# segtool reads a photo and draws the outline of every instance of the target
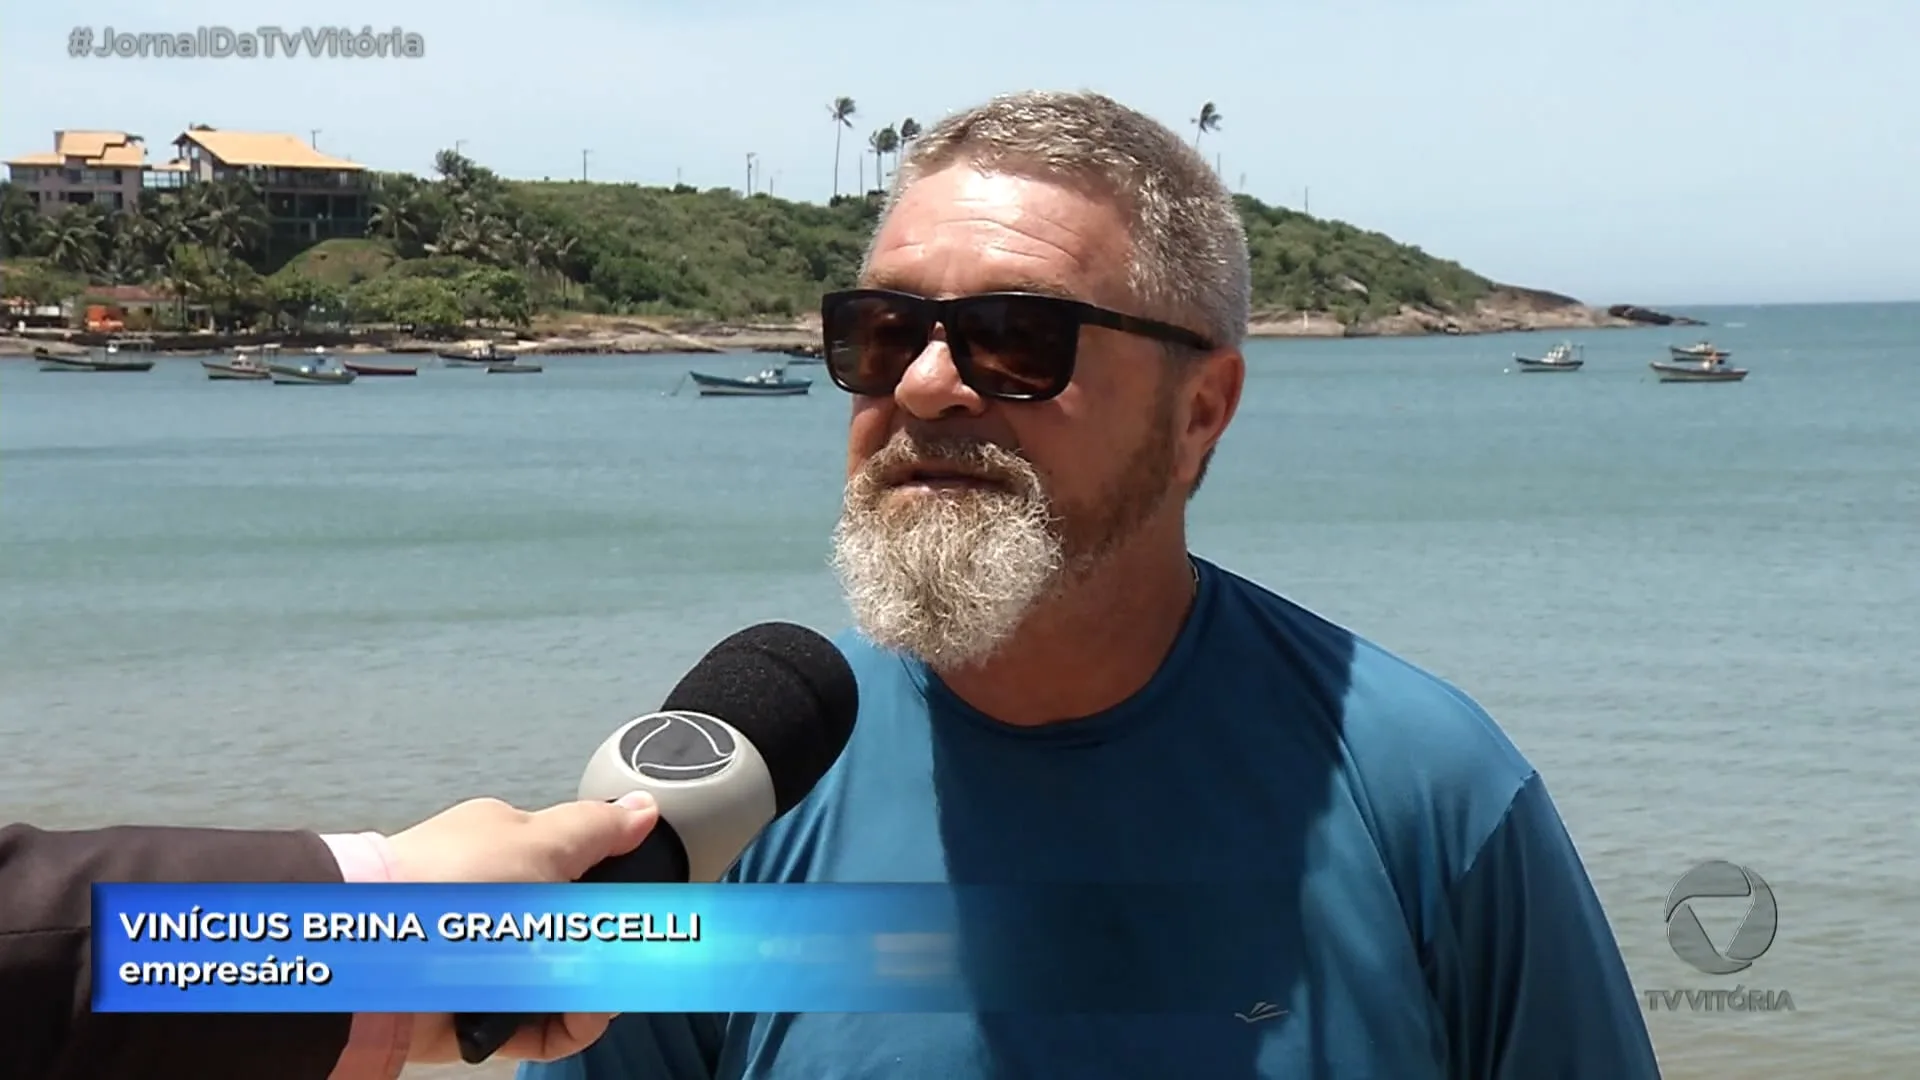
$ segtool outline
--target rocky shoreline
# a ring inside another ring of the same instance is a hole
[[[525,333],[489,335],[476,330],[469,341],[429,340],[394,329],[365,328],[347,332],[140,335],[154,353],[200,357],[272,342],[292,351],[319,348],[343,354],[423,354],[459,350],[486,340],[528,355],[622,354],[631,355],[746,352],[817,353],[820,345],[818,318],[772,323],[720,323],[596,316],[544,317]],[[1597,308],[1557,294],[1501,285],[1468,312],[1449,312],[1409,306],[1392,315],[1348,326],[1326,312],[1259,312],[1250,323],[1250,338],[1321,338],[1461,335],[1705,324],[1693,319],[1629,305]],[[0,355],[29,356],[37,347],[56,355],[78,355],[117,336],[55,331],[28,331],[0,338]]]

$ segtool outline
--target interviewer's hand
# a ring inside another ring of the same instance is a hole
[[[458,805],[389,839],[396,881],[415,882],[561,883],[576,880],[605,858],[633,851],[653,829],[659,817],[651,796],[637,792],[612,803],[593,801],[572,802],[529,813],[496,799],[476,799]],[[612,1014],[566,1014],[526,1026],[497,1052],[497,1058],[550,1061],[573,1054],[596,1042],[613,1018]],[[415,1016],[407,1061],[417,1064],[461,1061],[449,1014]]]

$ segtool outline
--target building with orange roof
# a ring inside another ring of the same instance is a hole
[[[276,241],[303,244],[334,237],[364,237],[371,208],[372,174],[364,165],[322,153],[298,137],[289,134],[228,131],[195,124],[176,139],[177,165],[189,184],[238,177],[250,180],[263,194]]]
[[[72,205],[97,204],[110,211],[135,207],[145,184],[147,170],[145,141],[138,135],[112,131],[59,131],[55,132],[55,150],[25,155],[7,161],[11,181],[27,192],[43,214],[55,214]]]
[[[30,154],[8,161],[11,181],[27,192],[43,214],[56,214],[72,205],[95,203],[110,212],[136,207],[143,190],[174,191],[198,183],[244,177],[262,193],[276,246],[300,246],[332,237],[366,235],[374,176],[364,165],[322,153],[308,143],[290,134],[230,131],[194,124],[174,140],[175,159],[150,165],[142,136],[108,131],[56,131],[54,151]]]

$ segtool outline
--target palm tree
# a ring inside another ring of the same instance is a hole
[[[93,203],[69,206],[53,219],[49,236],[45,243],[46,253],[56,267],[72,272],[91,273],[100,268],[104,260],[104,250],[107,239],[104,214]]]
[[[475,176],[476,168],[474,162],[457,151],[444,149],[436,153],[434,167],[436,172],[446,184],[450,191],[458,192],[472,186]]]
[[[256,187],[243,179],[229,179],[206,184],[195,185],[188,203],[183,209],[190,232],[203,243],[217,250],[241,256],[264,250],[271,231],[264,200]]]
[[[871,134],[869,143],[876,157],[876,190],[885,190],[886,182],[882,174],[882,167],[887,154],[897,154],[900,146],[899,134],[891,124]]]
[[[512,249],[514,241],[510,224],[491,212],[489,207],[470,197],[456,197],[453,213],[443,221],[436,242],[424,246],[431,255],[459,257],[490,265],[508,265],[515,259]]]
[[[900,134],[890,123],[876,134],[879,139],[879,155],[883,161],[888,154],[893,154],[893,163],[898,166],[900,162]],[[875,180],[879,181],[878,188],[885,188],[888,183],[876,175]]]
[[[21,257],[37,253],[47,234],[47,222],[27,192],[16,185],[9,183],[0,183],[0,257]]]
[[[1201,136],[1208,131],[1214,131],[1219,129],[1223,118],[1213,102],[1209,101],[1203,104],[1199,116],[1192,120],[1196,127],[1196,135],[1193,147],[1198,148]]]
[[[421,242],[435,235],[437,220],[431,212],[430,193],[425,184],[409,174],[383,177],[373,197],[372,211],[368,220],[369,235],[389,240],[403,256],[416,253]]]
[[[544,254],[547,268],[557,281],[559,288],[562,308],[566,308],[570,301],[570,289],[571,281],[567,265],[577,243],[577,237],[564,233],[548,232],[546,238]]]
[[[205,297],[209,290],[211,276],[204,248],[177,243],[169,249],[159,276],[162,286],[176,299],[178,323],[183,326],[188,325],[188,314],[193,304]]]
[[[910,117],[903,120],[899,125],[893,142],[894,168],[897,173],[902,155],[913,141],[921,134],[922,129],[916,120]]]
[[[844,96],[835,99],[827,108],[836,128],[833,196],[837,199],[838,193],[839,173],[841,150],[841,142],[843,131],[852,127],[851,120],[857,110],[854,99]]]
[[[109,218],[106,248],[105,275],[112,284],[137,284],[149,271],[157,254],[164,251],[167,238],[153,218],[137,209],[131,209]]]

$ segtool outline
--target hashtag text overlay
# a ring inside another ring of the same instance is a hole
[[[78,25],[69,32],[68,56],[78,59],[196,59],[200,58],[417,59],[426,54],[423,35],[397,27],[386,29],[314,26],[295,28],[263,26],[251,30],[220,26],[203,26],[180,32],[125,32],[108,25],[98,30]]]

